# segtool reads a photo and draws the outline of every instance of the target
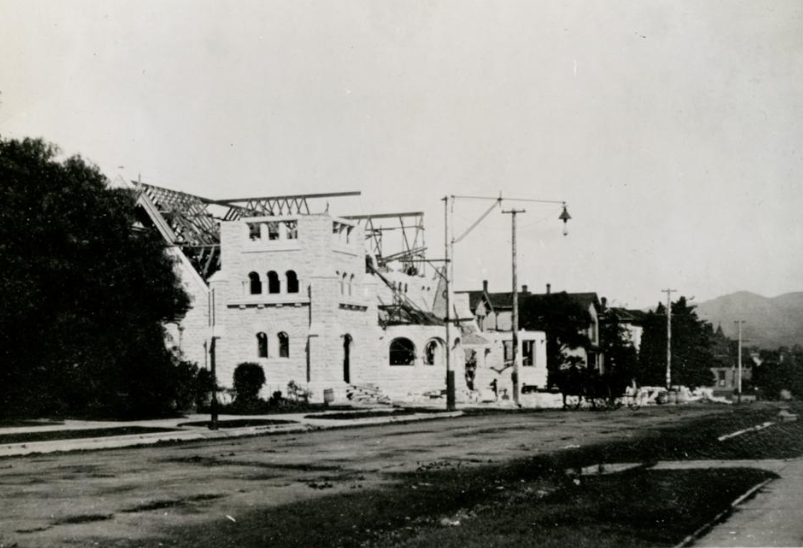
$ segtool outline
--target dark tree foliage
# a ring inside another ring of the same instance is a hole
[[[671,377],[672,385],[683,385],[691,387],[710,386],[715,382],[710,368],[716,365],[717,361],[712,351],[713,331],[708,323],[698,318],[693,306],[688,305],[685,297],[680,297],[672,306],[671,326],[672,332]],[[666,308],[659,304],[656,311],[648,313],[645,319],[640,354],[640,366],[637,380],[640,385],[664,386],[666,382],[667,351],[667,323]]]
[[[233,385],[235,393],[235,403],[239,406],[248,406],[257,402],[259,392],[266,380],[263,368],[258,363],[249,362],[239,363],[234,372],[233,379]]]
[[[547,340],[547,350],[548,386],[554,386],[559,383],[560,371],[568,365],[566,350],[589,347],[590,343],[587,330],[591,321],[590,312],[564,292],[542,295],[523,296],[519,303],[519,324],[521,329],[545,331]]]
[[[762,396],[772,400],[780,397],[783,390],[789,391],[794,398],[799,399],[803,398],[803,347],[796,345],[792,348],[783,347],[773,350],[761,350],[759,354],[761,364],[753,367],[753,373],[752,384],[761,391]]]
[[[604,315],[600,322],[600,350],[604,357],[604,366],[600,381],[603,386],[607,388],[612,396],[621,396],[629,384],[636,378],[638,369],[638,354],[632,342],[629,331],[621,324],[615,314],[609,313]]]
[[[0,414],[15,415],[95,414],[121,416],[163,414],[175,403],[175,359],[165,347],[163,323],[179,319],[189,308],[189,299],[181,286],[161,238],[156,233],[134,230],[135,199],[131,191],[110,188],[100,171],[77,156],[58,161],[58,149],[38,139],[0,140],[0,290],[5,301],[0,309]]]

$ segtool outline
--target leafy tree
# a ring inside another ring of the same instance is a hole
[[[755,387],[759,388],[765,397],[772,399],[779,398],[782,390],[789,390],[794,398],[799,399],[803,397],[803,347],[797,345],[791,349],[784,347],[772,350],[761,350],[759,354],[761,361],[760,365],[753,367],[753,377],[752,382]]]
[[[259,392],[266,380],[263,368],[258,363],[248,362],[244,362],[239,364],[236,368],[233,377],[233,386],[235,393],[235,403],[239,406],[247,407],[257,402]]]
[[[600,350],[604,357],[603,372],[600,379],[600,384],[606,388],[612,397],[617,397],[623,394],[628,385],[638,375],[638,354],[633,344],[630,333],[620,322],[618,317],[614,311],[608,311],[600,321]]]
[[[672,346],[671,379],[673,385],[684,385],[692,387],[709,386],[714,382],[713,375],[710,369],[716,361],[711,349],[713,333],[710,324],[698,318],[693,306],[688,305],[685,297],[681,297],[672,304]],[[661,303],[655,310],[646,315],[640,353],[640,366],[637,378],[639,384],[645,385],[664,386],[666,379],[666,364],[667,329],[666,308]]]
[[[10,415],[96,414],[129,415],[150,415],[168,412],[175,399],[175,360],[164,344],[164,323],[180,319],[189,307],[189,300],[176,275],[173,261],[165,252],[165,245],[159,234],[135,230],[135,196],[131,190],[110,188],[100,171],[77,156],[59,160],[59,149],[38,139],[8,140],[0,138],[0,289],[5,300],[0,310],[0,413]]]
[[[519,324],[522,329],[545,331],[548,346],[546,347],[548,375],[547,385],[552,386],[559,385],[560,371],[568,366],[569,350],[590,347],[590,342],[587,332],[591,319],[589,312],[565,292],[525,296],[519,301]]]

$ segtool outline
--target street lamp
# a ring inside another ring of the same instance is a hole
[[[567,205],[563,202],[563,209],[561,215],[559,216],[559,220],[563,221],[563,236],[567,236],[568,232],[567,221],[571,219],[571,217],[567,209]]]

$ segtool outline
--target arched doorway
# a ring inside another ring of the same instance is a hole
[[[350,383],[350,358],[351,348],[353,341],[352,337],[348,334],[343,335],[343,374],[344,382]]]

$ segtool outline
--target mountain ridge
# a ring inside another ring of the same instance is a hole
[[[744,344],[748,346],[758,346],[764,348],[776,348],[780,346],[792,346],[803,343],[803,291],[789,292],[773,297],[767,297],[748,291],[738,291],[703,302],[696,306],[698,317],[712,323],[715,329],[720,325],[725,335],[733,339],[738,338],[738,326],[735,321],[744,320],[742,327]]]

